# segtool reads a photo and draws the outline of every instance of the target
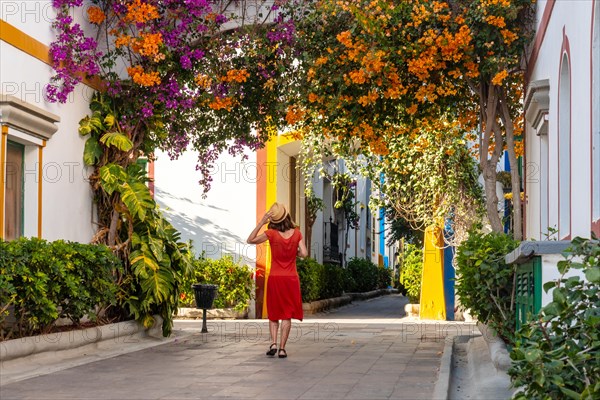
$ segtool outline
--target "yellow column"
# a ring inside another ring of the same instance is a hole
[[[5,233],[4,224],[5,197],[5,176],[6,154],[7,148],[8,126],[4,125],[1,127],[0,144],[0,239],[4,238],[4,231]]]
[[[422,275],[420,306],[420,319],[446,320],[446,311],[444,293],[443,270],[443,240],[441,227],[433,226],[425,230],[424,259]]]
[[[295,140],[292,136],[286,135],[279,135],[270,139],[266,144],[267,159],[265,175],[266,173],[266,208],[265,212],[270,208],[273,203],[277,201],[277,183],[278,171],[279,171],[287,166],[278,164],[277,157],[278,148],[283,145],[291,142]],[[267,307],[267,294],[268,280],[271,264],[270,248],[267,245],[267,257],[265,271],[266,278],[265,283],[263,307],[263,318],[268,318]]]

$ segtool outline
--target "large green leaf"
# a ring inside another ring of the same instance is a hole
[[[164,244],[162,240],[158,238],[156,238],[149,236],[148,238],[149,242],[149,246],[153,254],[159,262],[161,262],[165,256],[164,251],[163,253]]]
[[[92,127],[89,116],[86,116],[86,117],[80,120],[79,125],[78,131],[80,135],[84,136],[90,134],[92,131]]]
[[[115,124],[116,120],[115,116],[112,114],[108,114],[104,119],[104,124],[110,129]]]
[[[159,269],[150,272],[149,276],[141,282],[141,286],[144,291],[153,295],[157,302],[168,301],[169,297],[173,290],[174,286],[174,279],[173,275],[170,271],[163,269]]]
[[[135,274],[145,280],[151,273],[151,271],[156,271],[161,268],[158,263],[152,254],[138,250],[132,252],[130,257],[130,261],[132,269]]]
[[[129,181],[122,184],[119,190],[123,202],[127,207],[132,215],[137,215],[141,221],[145,221],[147,210],[155,208],[155,204],[151,194],[147,186],[141,182],[135,181]]]
[[[122,151],[129,151],[133,146],[133,144],[129,138],[125,135],[119,132],[111,132],[107,133],[100,138],[100,142],[104,143],[107,146],[112,146]]]
[[[103,188],[109,195],[119,188],[119,185],[127,179],[127,175],[123,168],[115,164],[108,164],[102,167],[101,167],[99,172],[100,176],[100,183]]]
[[[95,136],[91,136],[91,137],[87,139],[84,150],[84,163],[89,166],[94,165],[100,160],[103,154],[102,149],[97,140]]]

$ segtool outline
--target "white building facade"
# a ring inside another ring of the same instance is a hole
[[[545,240],[549,239],[568,240],[577,236],[590,237],[592,231],[600,236],[600,2],[596,0],[586,1],[539,1],[537,5],[537,32],[528,63],[528,78],[525,105],[526,126],[525,151],[525,238],[532,240]]]
[[[0,238],[9,240],[21,237],[38,237],[50,240],[62,239],[88,243],[94,235],[94,209],[91,190],[87,178],[89,172],[83,162],[84,139],[78,135],[78,121],[90,112],[88,106],[93,89],[87,84],[80,84],[65,104],[53,104],[46,101],[44,89],[53,74],[49,54],[49,46],[56,36],[51,26],[55,13],[50,0],[40,1],[0,2],[0,123],[1,127],[0,144]],[[83,15],[74,15],[76,21],[85,24]]]

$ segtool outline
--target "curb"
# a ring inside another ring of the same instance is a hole
[[[15,339],[1,342],[0,345],[0,358],[3,362],[40,353],[72,349],[95,343],[111,340],[117,340],[124,337],[143,337],[147,336],[158,337],[162,336],[161,332],[162,318],[155,316],[155,325],[147,331],[142,325],[135,321],[127,321],[99,326],[78,330],[67,331]]]
[[[307,303],[302,303],[303,312],[308,315],[316,313],[332,308],[336,308],[348,304],[352,302],[352,297],[348,295],[344,295],[339,297],[327,299],[319,300]]]
[[[450,386],[452,361],[453,357],[454,341],[455,337],[450,340],[446,339],[442,357],[440,363],[440,367],[438,377],[438,379],[434,388],[432,399],[437,400],[444,400],[448,399]]]
[[[511,361],[506,345],[503,340],[499,337],[493,329],[482,323],[477,322],[477,326],[481,333],[487,345],[490,357],[493,364],[497,371],[505,373],[510,369]]]
[[[241,312],[236,310],[232,308],[227,308],[223,309],[207,309],[207,320],[212,319],[248,319],[248,310]],[[195,308],[187,307],[180,307],[174,315],[177,318],[203,318],[203,310]]]

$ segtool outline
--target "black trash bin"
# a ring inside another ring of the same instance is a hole
[[[196,308],[203,309],[203,316],[202,333],[208,332],[206,324],[206,310],[213,308],[213,302],[217,295],[218,285],[210,284],[193,284],[192,287],[194,291],[195,295],[196,304]]]
[[[217,285],[209,284],[193,284],[192,287],[195,293],[196,308],[201,309],[209,309],[213,308],[213,303],[215,298],[216,298],[218,287]]]

